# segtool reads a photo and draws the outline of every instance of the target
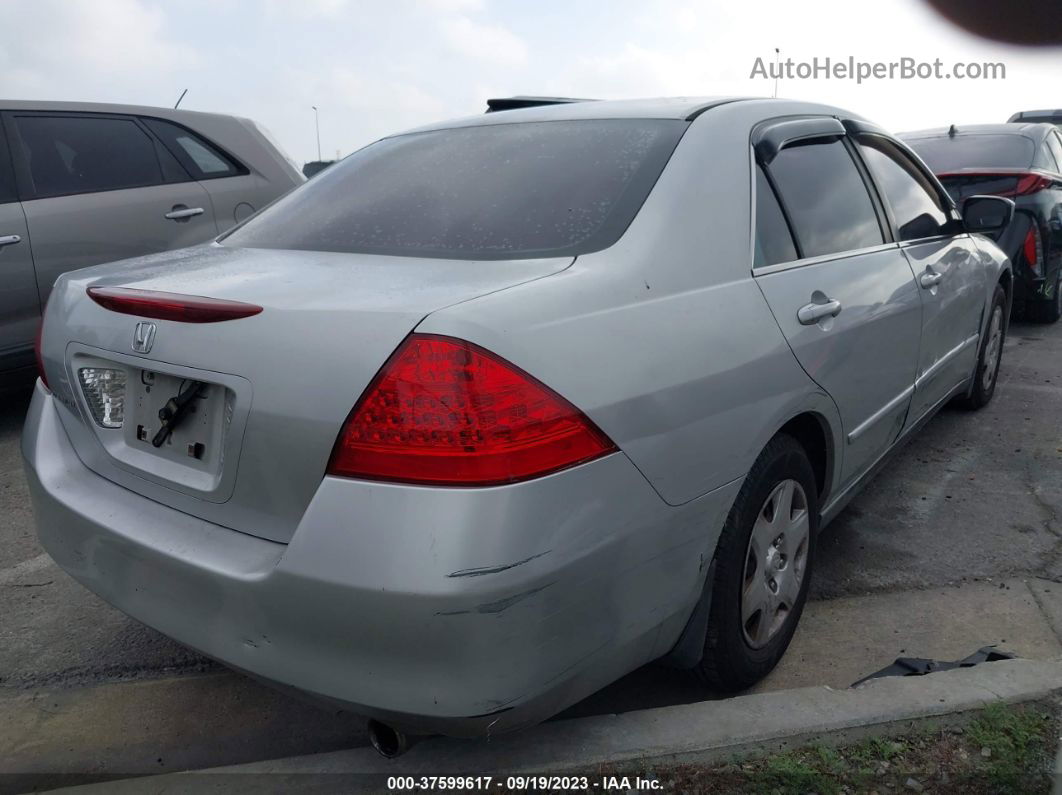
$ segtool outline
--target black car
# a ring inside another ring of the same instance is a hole
[[[1007,123],[987,125],[967,125],[905,133],[900,136],[930,167],[957,204],[969,196],[991,194],[1011,198],[1016,204],[1015,220],[998,235],[997,242],[1012,260],[1015,278],[1014,311],[1031,319],[1054,323],[1062,316],[1062,137],[1053,123]]]

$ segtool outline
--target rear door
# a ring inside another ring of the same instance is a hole
[[[225,151],[218,145],[186,127],[171,121],[145,117],[143,121],[158,137],[189,174],[199,181],[209,195],[215,212],[219,232],[223,232],[245,219],[291,187],[287,184],[273,187],[261,176],[250,171],[234,154]]]
[[[132,117],[122,115],[39,112],[8,112],[4,118],[33,249],[41,302],[45,301],[57,276],[64,272],[101,263],[206,242],[218,233],[207,193],[141,123]]]
[[[865,133],[858,136],[858,148],[882,196],[894,234],[916,277],[922,302],[923,329],[914,397],[907,424],[914,424],[969,378],[975,363],[986,291],[985,270],[973,241],[965,232],[957,214],[936,183],[904,149],[889,137],[874,133]]]
[[[921,329],[921,304],[909,262],[884,229],[880,208],[839,121],[831,119],[782,122],[756,132],[771,145],[757,147],[756,202],[754,275],[793,351],[810,377],[832,396],[841,414],[845,437],[841,477],[845,486],[871,466],[895,441],[905,422],[913,389]]]
[[[27,228],[23,211],[17,196],[9,153],[4,138],[0,134],[0,373],[33,364],[32,346],[40,317],[40,308]]]

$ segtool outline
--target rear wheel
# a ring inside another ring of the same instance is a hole
[[[717,548],[710,616],[703,657],[696,670],[708,686],[729,692],[746,689],[767,675],[782,657],[791,640],[804,607],[814,559],[815,537],[818,527],[818,496],[813,468],[802,446],[794,438],[780,433],[767,445],[750,471],[729,514]]]
[[[995,291],[985,334],[981,342],[977,363],[973,375],[973,383],[969,395],[961,401],[962,405],[973,410],[982,408],[992,399],[996,385],[1006,330],[1006,297],[1002,287],[997,285]]]

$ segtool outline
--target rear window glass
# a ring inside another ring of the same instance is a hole
[[[991,134],[969,134],[952,137],[941,136],[933,138],[909,139],[905,141],[926,163],[934,173],[940,174],[967,168],[1029,168],[1035,153],[1035,142],[1021,135]]]
[[[414,133],[385,139],[362,149],[313,179],[223,238],[224,245],[235,246],[468,259],[504,259],[576,255],[605,248],[615,242],[634,218],[687,126],[685,121],[646,119],[510,123]]]

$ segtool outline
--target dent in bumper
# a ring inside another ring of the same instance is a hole
[[[248,673],[333,700],[408,728],[466,735],[514,728],[540,720],[670,649],[699,593],[705,558],[709,560],[738,483],[681,507],[667,506],[621,453],[547,478],[513,486],[475,490],[416,488],[326,477],[288,546],[239,533],[157,504],[97,476],[77,460],[47,394],[38,388],[24,430],[23,451],[42,544],[62,568],[119,609],[183,643]]]

